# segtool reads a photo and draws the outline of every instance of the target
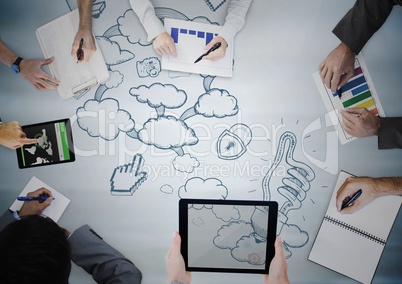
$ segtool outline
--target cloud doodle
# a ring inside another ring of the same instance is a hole
[[[200,163],[197,159],[193,157],[189,154],[185,154],[182,156],[177,156],[172,162],[173,166],[177,171],[189,173],[193,172],[194,168],[199,166],[201,164]]]
[[[213,178],[203,179],[199,177],[193,177],[186,181],[185,185],[181,186],[178,193],[180,198],[184,198],[201,199],[207,196],[212,199],[226,199],[228,193],[228,189],[222,183],[219,179]]]
[[[143,103],[147,103],[150,107],[155,108],[162,106],[169,108],[179,108],[185,103],[187,99],[187,95],[185,91],[178,89],[173,85],[168,84],[155,83],[149,86],[142,85],[138,87],[130,89],[130,94],[136,98],[138,102]]]
[[[101,137],[101,138],[109,141],[115,139],[120,132],[126,132],[132,130],[134,127],[135,123],[128,112],[119,108],[119,104],[117,100],[108,98],[101,101],[93,100],[92,99],[85,102],[84,106],[77,109],[76,114],[79,127],[88,133],[92,137]]]
[[[198,143],[198,139],[194,132],[194,130],[188,127],[186,123],[183,122],[172,116],[167,116],[165,117],[151,118],[144,124],[142,129],[138,131],[138,137],[140,141],[148,145],[153,145],[158,148],[163,149],[179,148],[188,145],[193,145]]]

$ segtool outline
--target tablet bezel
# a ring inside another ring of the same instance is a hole
[[[275,251],[274,245],[276,237],[278,206],[276,201],[236,200],[223,200],[201,199],[180,199],[179,204],[179,233],[181,237],[181,253],[184,259],[185,265],[187,271],[210,272],[239,273],[262,274],[268,274],[270,264],[273,257],[274,257]],[[261,269],[233,268],[211,267],[193,267],[188,265],[188,204],[200,204],[223,205],[232,205],[255,206],[268,206],[269,210],[268,214],[269,217],[267,226],[268,230],[266,250],[266,256],[265,267]]]
[[[24,131],[25,133],[28,128],[37,127],[53,125],[56,123],[64,122],[65,124],[68,143],[68,147],[70,158],[69,160],[60,161],[56,161],[48,163],[44,163],[35,165],[30,165],[24,166],[23,164],[21,152],[21,148],[23,148],[26,146],[31,146],[32,144],[28,145],[24,145],[21,147],[16,149],[18,164],[19,168],[22,169],[36,167],[51,165],[58,164],[73,162],[75,161],[74,144],[73,145],[72,129],[70,119],[66,118],[65,119],[61,119],[50,121],[39,123],[22,126],[21,126],[23,133]],[[31,138],[33,137],[29,137],[27,138]]]

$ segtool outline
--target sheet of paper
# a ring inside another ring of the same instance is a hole
[[[336,193],[345,180],[352,175],[345,172],[341,172],[335,187],[324,219],[319,230],[308,259],[319,264],[363,283],[370,283],[373,277],[388,237],[390,231],[397,215],[402,201],[402,197],[398,196],[387,196],[378,198],[360,210],[352,214],[340,214],[336,209]]]
[[[226,51],[225,57],[216,61],[204,60],[194,63],[199,56],[206,52],[205,47],[214,37],[218,35],[221,30],[221,26],[214,25],[196,22],[171,19],[164,19],[165,30],[171,35],[174,40],[177,51],[177,56],[166,55],[162,56],[162,69],[167,70],[177,71],[227,77],[233,77],[233,46],[232,42],[229,42]]]
[[[49,66],[52,76],[59,80],[61,83],[57,90],[62,98],[67,98],[84,91],[107,80],[109,75],[103,56],[96,40],[95,41],[97,49],[89,62],[82,61],[77,64],[77,59],[71,55],[72,44],[78,29],[79,17],[78,9],[77,9],[38,28],[36,34],[45,57],[47,58],[54,57],[55,59]]]
[[[373,84],[362,55],[360,53],[355,60],[355,74],[341,89],[342,94],[340,99],[337,94],[334,95],[331,90],[327,88],[321,79],[318,71],[313,74],[313,77],[328,112],[334,112],[336,114],[331,116],[332,124],[336,127],[341,144],[344,144],[357,138],[346,133],[342,125],[342,117],[339,111],[348,108],[366,108],[372,113],[380,116],[384,118],[385,114],[376,91]]]
[[[35,177],[32,177],[19,196],[27,196],[28,193],[36,190],[42,187],[44,187],[52,192],[53,197],[56,198],[52,201],[51,205],[46,208],[43,213],[44,214],[52,219],[53,221],[58,222],[61,216],[67,207],[70,201],[69,199],[42,181]],[[16,200],[9,209],[13,211],[18,210],[22,207],[23,202]]]

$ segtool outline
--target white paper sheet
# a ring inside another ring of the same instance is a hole
[[[27,196],[28,193],[36,190],[42,187],[44,187],[52,192],[53,197],[55,198],[51,203],[51,205],[46,208],[42,213],[50,218],[57,223],[61,216],[67,207],[70,201],[69,199],[42,181],[35,177],[32,177],[19,196]],[[23,201],[16,200],[9,209],[13,211],[18,210],[22,207]]]
[[[196,59],[206,52],[205,47],[210,41],[214,37],[221,31],[221,26],[195,22],[172,19],[165,19],[164,23],[166,31],[171,35],[175,42],[177,52],[177,56],[166,55],[162,56],[162,69],[167,70],[177,71],[227,77],[233,77],[233,45],[230,41],[226,50],[225,57],[216,61],[204,60],[194,63]]]

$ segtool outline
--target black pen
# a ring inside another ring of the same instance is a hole
[[[200,61],[203,57],[209,54],[217,49],[221,46],[221,42],[219,42],[217,43],[211,47],[208,51],[203,54],[198,58],[197,59],[194,63],[196,63]]]
[[[358,197],[362,194],[362,190],[360,188],[357,192],[352,195],[352,197],[343,204],[342,203],[341,210],[342,210],[347,207],[351,205],[354,201],[356,201]]]
[[[342,97],[342,91],[340,87],[337,91],[339,99],[343,98]]]
[[[83,48],[82,50],[83,42],[83,38],[81,38],[78,50],[77,51],[77,61],[80,61],[83,55]]]

